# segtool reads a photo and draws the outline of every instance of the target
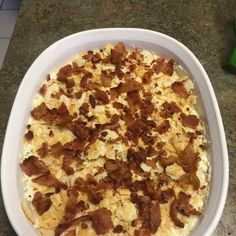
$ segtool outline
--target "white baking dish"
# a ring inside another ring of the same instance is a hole
[[[198,93],[203,118],[207,126],[210,145],[212,172],[210,187],[210,196],[199,224],[192,233],[191,236],[207,235],[211,235],[218,223],[222,213],[226,199],[228,184],[228,160],[227,149],[223,125],[220,113],[214,92],[208,77],[205,71],[200,63],[190,50],[176,40],[166,35],[149,30],[128,28],[111,28],[86,31],[74,34],[60,40],[49,47],[36,59],[27,72],[23,79],[15,99],[12,109],[7,129],[2,154],[1,179],[3,199],[8,217],[17,234],[29,236],[37,235],[35,230],[22,211],[20,204],[23,197],[22,187],[20,183],[20,179],[21,175],[19,167],[20,160],[19,155],[21,148],[21,139],[23,135],[26,123],[30,114],[32,100],[34,96],[38,91],[42,82],[46,76],[51,70],[64,64],[73,56],[82,51],[101,47],[109,43],[121,41],[129,45],[134,45],[139,48],[145,48],[167,58],[173,58],[186,69],[194,80]]]

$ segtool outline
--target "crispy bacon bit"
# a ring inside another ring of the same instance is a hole
[[[44,158],[48,153],[49,152],[48,145],[46,142],[43,142],[41,147],[37,150],[38,155],[42,158]]]
[[[164,155],[160,155],[159,158],[159,160],[162,166],[165,167],[166,167],[173,164],[177,161],[177,158],[175,156],[171,155],[168,156]]]
[[[47,165],[42,161],[38,159],[38,158],[34,156],[31,156],[26,159],[23,160],[23,161],[20,165],[21,170],[27,175],[31,177],[33,175],[35,175],[47,173],[49,172]]]
[[[104,87],[109,87],[111,86],[112,78],[111,74],[107,73],[109,72],[105,70],[102,70],[101,73],[101,82]]]
[[[48,110],[48,109],[45,103],[44,102],[42,103],[31,111],[31,114],[34,119],[39,120],[46,114],[47,114]]]
[[[200,160],[199,153],[195,152],[197,153],[194,152],[193,146],[192,144],[188,144],[184,150],[180,153],[179,158],[180,164],[185,172],[191,173],[195,173],[197,171],[198,167],[198,163]]]
[[[153,204],[151,204],[150,211],[150,229],[151,233],[155,234],[157,231],[161,223],[161,221],[160,206],[158,202],[157,202]]]
[[[151,101],[145,100],[143,100],[141,106],[141,112],[142,116],[147,118],[149,116],[153,113],[154,109],[154,106]]]
[[[31,141],[34,137],[34,135],[32,131],[30,129],[24,136],[27,141]]]
[[[157,131],[159,134],[163,134],[167,132],[170,127],[169,121],[168,120],[164,120],[158,127],[157,125]]]
[[[85,115],[84,116],[88,114],[89,110],[89,104],[87,103],[83,103],[79,109],[81,115]]]
[[[173,64],[174,66],[174,61],[175,60],[171,59],[167,62],[163,64],[165,65],[163,66],[162,71],[163,73],[168,75],[171,76],[172,76],[172,75],[174,71]]]
[[[171,86],[172,90],[180,96],[184,98],[187,98],[189,94],[188,93],[188,92],[185,87],[183,83],[181,82],[174,82]]]
[[[43,96],[45,96],[46,90],[46,84],[43,84],[39,91],[39,93]]]
[[[165,101],[162,105],[163,108],[161,112],[160,113],[161,116],[165,118],[172,117],[174,113],[178,113],[181,112],[181,109],[177,106],[175,102],[169,102],[171,103],[166,102]]]
[[[109,99],[105,91],[104,91],[97,89],[96,88],[95,93],[94,95],[96,100],[99,105],[104,105],[109,103]]]
[[[46,80],[49,81],[51,80],[50,74],[48,74]]]
[[[100,235],[108,233],[113,227],[113,224],[111,219],[111,215],[112,215],[111,211],[105,208],[100,208],[96,210],[92,212],[91,211],[92,219],[92,226],[94,229],[97,235]]]
[[[189,202],[191,197],[191,195],[185,194],[185,193],[181,191],[178,195],[178,199],[175,199],[171,205],[170,212],[170,217],[175,224],[177,226],[183,228],[185,224],[177,217],[177,212],[189,217],[191,215],[200,215],[201,213],[195,209],[193,207]]]
[[[54,135],[53,131],[51,129],[49,132],[49,137],[53,137]]]
[[[69,166],[73,163],[74,159],[70,156],[65,156],[63,159],[62,169],[66,172],[67,175],[71,175],[74,174],[74,170],[73,167]]]
[[[129,64],[129,68],[130,72],[132,72],[136,69],[136,65],[135,64],[131,64],[130,66]]]
[[[89,102],[92,108],[95,108],[96,104],[96,101],[94,96],[93,95],[89,95]]]
[[[129,59],[133,59],[137,61],[141,61],[143,58],[143,56],[140,51],[139,51],[136,47],[130,55],[129,54]]]
[[[151,233],[149,229],[141,229],[143,228],[136,230],[134,232],[134,236],[151,236]]]
[[[158,184],[159,186],[163,186],[164,183],[168,183],[167,184],[171,181],[171,177],[164,172],[163,171],[160,175],[159,173],[158,180]]]
[[[87,138],[88,138],[89,134],[89,128],[86,127],[86,123],[76,121],[72,123],[71,123],[69,128],[73,133],[73,134],[81,140],[83,140]]]
[[[118,225],[114,227],[113,232],[116,233],[122,233],[123,231],[123,226],[122,225]]]
[[[121,42],[120,42],[114,47],[115,48],[111,50],[111,63],[117,65],[121,64],[123,58],[124,59],[127,55],[128,53],[123,43]]]
[[[81,152],[79,151],[84,151],[85,146],[87,142],[87,139],[82,140],[80,139],[76,139],[74,140],[69,142],[63,145],[63,149],[66,150],[70,150],[75,152],[77,151]]]
[[[145,84],[147,84],[151,82],[151,78],[153,74],[153,70],[148,70],[150,71],[145,72],[143,76],[142,77],[142,82]]]
[[[35,193],[33,198],[32,203],[36,210],[39,215],[41,215],[45,212],[48,211],[52,203],[51,199],[48,197],[43,196],[41,192],[39,192],[39,191]]]
[[[93,63],[98,63],[101,59],[101,57],[99,53],[95,53],[94,55],[93,51],[88,51],[87,54],[82,56],[82,58]]]
[[[72,66],[69,64],[66,65],[60,68],[58,73],[57,76],[60,77],[61,76],[68,77],[72,75]]]
[[[122,84],[119,92],[120,94],[122,93],[126,93],[131,92],[137,90],[141,90],[143,89],[143,85],[140,83],[136,81],[128,81],[130,82],[126,82]]]
[[[128,92],[127,95],[127,99],[129,107],[132,112],[135,112],[138,105],[139,106],[141,104],[142,100],[141,98],[138,90],[133,90],[135,91]]]
[[[162,58],[158,58],[153,66],[153,69],[156,74],[158,74],[162,72],[164,64],[164,59]]]
[[[200,121],[199,118],[198,118],[194,115],[187,115],[183,113],[181,113],[181,116],[180,114],[182,121],[183,125],[191,128],[196,128],[198,125]]]
[[[198,190],[200,187],[200,181],[197,175],[195,174],[197,173],[187,173],[183,175],[179,178],[178,182],[181,187],[185,187],[187,185],[192,185],[194,190]]]
[[[61,143],[62,142],[57,142],[57,143],[52,145],[51,148],[51,152],[53,155],[58,157],[63,154],[63,147]]]
[[[123,109],[123,107],[124,107],[122,103],[118,102],[113,102],[113,107],[117,109]]]
[[[40,185],[48,186],[49,187],[53,187],[61,189],[61,188],[63,189],[67,189],[67,185],[58,180],[55,176],[49,173],[46,173],[44,174],[39,177],[32,179],[32,182],[36,183]]]
[[[175,193],[173,189],[172,188],[168,188],[168,189],[161,191],[159,193],[158,199],[159,203],[165,204],[166,202],[167,204],[170,198],[175,196]]]

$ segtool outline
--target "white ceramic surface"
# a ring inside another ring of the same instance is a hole
[[[131,45],[153,51],[162,56],[169,58],[173,58],[189,72],[195,83],[203,109],[202,115],[207,125],[209,138],[211,142],[210,147],[211,155],[212,173],[209,199],[199,224],[191,235],[195,236],[212,234],[220,219],[224,206],[226,200],[228,184],[228,157],[224,131],[220,113],[213,89],[206,73],[202,66],[193,53],[182,44],[176,40],[166,35],[156,32],[142,29],[124,28],[111,28],[107,29],[100,29],[85,31],[71,35],[60,40],[49,47],[37,58],[26,73],[17,93],[12,109],[8,124],[2,153],[1,174],[2,193],[5,206],[8,217],[17,234],[21,236],[29,236],[37,235],[35,230],[25,216],[21,208],[20,203],[23,196],[22,189],[20,182],[21,175],[19,167],[20,160],[19,155],[21,148],[21,139],[23,135],[26,123],[30,114],[32,99],[39,89],[42,82],[51,70],[64,64],[73,56],[81,51],[101,47],[109,43],[121,41],[127,45]]]

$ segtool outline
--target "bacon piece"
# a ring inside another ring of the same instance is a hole
[[[174,66],[174,61],[175,60],[171,59],[169,61],[164,63],[162,70],[163,73],[168,75],[171,76],[172,76],[172,75],[174,71],[173,64]]]
[[[31,114],[34,119],[39,120],[46,114],[47,114],[48,110],[48,109],[45,103],[44,102],[42,103],[31,111]]]
[[[162,58],[158,58],[153,66],[153,69],[156,74],[158,74],[162,72],[164,64],[164,59]]]
[[[101,59],[101,57],[99,53],[98,52],[94,54],[93,51],[88,51],[87,54],[82,56],[82,58],[93,63],[98,63]]]
[[[130,55],[129,54],[129,59],[133,59],[137,61],[141,61],[143,58],[143,56],[140,51],[139,51],[136,47]]]
[[[171,177],[164,172],[163,171],[160,175],[159,173],[158,180],[158,184],[159,186],[163,186],[164,183],[168,183],[167,184],[171,181]]]
[[[58,142],[54,144],[51,146],[51,153],[54,155],[59,157],[59,156],[63,154],[63,147],[61,143],[62,142]]]
[[[151,101],[145,100],[143,100],[141,104],[141,108],[140,106],[142,116],[146,118],[152,114],[154,110],[154,106]]]
[[[111,74],[107,73],[109,72],[105,70],[102,70],[101,73],[101,82],[104,87],[109,87],[111,86],[112,78]]]
[[[92,221],[92,226],[94,229],[97,235],[100,235],[108,233],[113,227],[113,223],[111,219],[111,215],[112,215],[111,211],[105,208],[100,208],[96,210],[92,212],[91,211]]]
[[[79,109],[80,114],[85,116],[86,115],[88,114],[89,110],[89,104],[87,103],[83,103]]]
[[[198,163],[200,160],[199,154],[197,151],[195,154],[194,149],[192,144],[188,144],[185,148],[180,154],[179,156],[179,160],[180,164],[185,172],[191,173],[195,173],[197,171],[198,167]]]
[[[70,156],[65,156],[63,159],[62,169],[66,172],[67,175],[71,175],[74,174],[74,170],[73,167],[69,166],[73,163],[74,159]]]
[[[68,77],[72,75],[72,66],[69,64],[66,65],[60,68],[58,73],[57,76],[63,76]]]
[[[148,70],[150,71],[145,72],[142,77],[142,82],[145,84],[147,84],[151,82],[151,78],[153,74],[153,70]]]
[[[39,93],[43,96],[45,96],[46,90],[46,84],[43,84],[39,90]]]
[[[37,191],[39,192],[35,192],[32,202],[32,203],[36,210],[39,215],[41,215],[45,212],[49,210],[49,209],[52,204],[52,202],[50,198],[48,197],[43,196],[41,192]]]
[[[183,125],[191,128],[196,128],[198,125],[200,121],[195,115],[187,115],[183,113],[181,113],[181,116],[180,114],[182,121]]]
[[[68,110],[64,102],[63,101],[59,107],[58,106],[57,113],[56,124],[63,125],[69,122],[71,122],[71,121],[73,117],[70,115]]]
[[[135,91],[128,92],[127,95],[127,99],[129,107],[131,111],[131,112],[135,112],[137,107],[141,104],[142,100],[141,98],[138,90],[133,90]]]
[[[154,203],[152,203],[150,209],[150,230],[152,234],[155,234],[157,231],[161,223],[161,221],[160,206],[158,202]]]
[[[34,135],[32,131],[30,129],[24,136],[27,141],[31,141],[34,137]]]
[[[76,139],[74,140],[69,142],[63,145],[63,149],[66,150],[70,150],[75,152],[77,151],[81,152],[79,151],[84,151],[86,143],[87,143],[87,139],[82,140],[80,139]]]
[[[71,65],[69,64],[61,68],[60,69],[57,75],[57,80],[63,83],[65,83],[66,87],[68,88],[72,88],[75,84],[74,80],[72,79],[67,78],[70,77],[72,74],[73,70]]]
[[[109,103],[109,99],[105,91],[104,91],[97,89],[96,88],[95,93],[94,95],[96,100],[99,105],[104,105]]]
[[[123,231],[124,230],[122,225],[116,225],[113,230],[114,233],[122,233]]]
[[[113,107],[117,109],[123,109],[123,107],[124,107],[122,103],[118,102],[113,102]]]
[[[177,106],[175,102],[169,102],[171,103],[165,102],[162,105],[163,109],[160,114],[161,116],[165,118],[172,117],[174,113],[178,113],[181,112],[181,109]]]
[[[169,214],[170,214],[170,217],[175,224],[177,226],[183,228],[185,224],[177,217],[177,214],[178,212],[184,215],[189,217],[191,215],[200,215],[201,213],[195,209],[194,208],[189,202],[191,197],[191,195],[186,194],[182,191],[178,193],[178,198],[176,199],[172,202]]]
[[[95,108],[96,104],[96,101],[94,96],[93,95],[89,95],[89,102],[92,108]]]
[[[124,59],[127,55],[128,53],[123,43],[121,42],[120,42],[114,47],[115,48],[111,50],[111,63],[117,65],[121,64],[123,58]]]
[[[86,123],[81,123],[83,122],[74,121],[76,122],[71,123],[69,128],[73,133],[75,136],[82,140],[86,139],[87,138],[88,138],[90,130],[86,126],[85,127]]]
[[[77,205],[77,203],[78,193],[76,189],[68,189],[67,191],[68,199],[66,204],[63,218],[61,223],[71,222],[74,218],[78,210]]]
[[[159,134],[163,134],[167,132],[170,127],[170,125],[168,120],[164,120],[161,124],[157,126],[157,131]]]
[[[38,155],[42,158],[43,158],[47,155],[49,151],[48,144],[45,142],[43,142],[41,147],[37,150]]]
[[[67,185],[58,180],[55,176],[49,173],[46,173],[36,178],[32,179],[32,182],[36,183],[40,185],[48,186],[49,187],[53,187],[61,189],[61,188],[66,189],[67,189]]]
[[[140,83],[136,81],[128,81],[130,82],[126,82],[122,84],[120,89],[119,91],[120,95],[122,93],[126,93],[131,92],[137,90],[141,90],[143,89],[143,85]]]
[[[197,175],[195,174],[197,173],[187,173],[183,175],[179,178],[178,182],[181,187],[185,187],[187,185],[192,185],[194,190],[198,190],[200,187],[200,181]]]
[[[123,183],[124,183],[130,179],[131,179],[132,174],[127,165],[127,164],[119,160],[108,160],[105,164],[104,166],[110,179],[111,179],[115,182],[117,187],[118,187]]]
[[[175,196],[175,193],[173,189],[172,188],[168,188],[168,189],[160,191],[159,190],[158,202],[163,204],[168,203],[168,202],[170,198]]]
[[[189,94],[188,93],[188,92],[185,87],[183,83],[181,82],[174,82],[171,86],[172,90],[180,96],[184,98],[187,98]]]
[[[167,156],[168,155],[159,155],[159,160],[162,166],[165,167],[169,166],[177,162],[177,158],[175,156],[171,155]]]
[[[141,228],[142,229],[135,230],[134,232],[134,236],[151,236],[151,234],[150,230]]]
[[[33,175],[44,174],[49,172],[47,165],[42,161],[38,159],[38,158],[34,156],[31,156],[26,159],[24,159],[22,163],[20,165],[21,170],[27,175],[31,177]]]

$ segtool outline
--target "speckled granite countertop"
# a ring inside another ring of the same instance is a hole
[[[131,0],[120,1],[116,0],[88,0],[84,1],[74,0],[67,1],[57,0],[24,0],[20,12],[16,26],[0,76],[0,149],[2,145],[7,122],[12,104],[19,85],[25,73],[31,64],[42,51],[58,39],[73,33],[89,29],[107,27],[137,27],[150,29],[168,34],[185,44],[199,59],[208,73],[216,94],[225,126],[230,160],[230,180],[228,197],[224,213],[214,236],[236,235],[236,130],[236,75],[232,75],[224,71],[221,65],[226,62],[233,45],[236,44],[236,38],[233,32],[232,25],[233,18],[236,14],[236,0],[213,0],[169,1],[161,0],[157,1]],[[0,203],[0,235],[15,236],[14,231],[8,221],[4,209],[1,196]]]

